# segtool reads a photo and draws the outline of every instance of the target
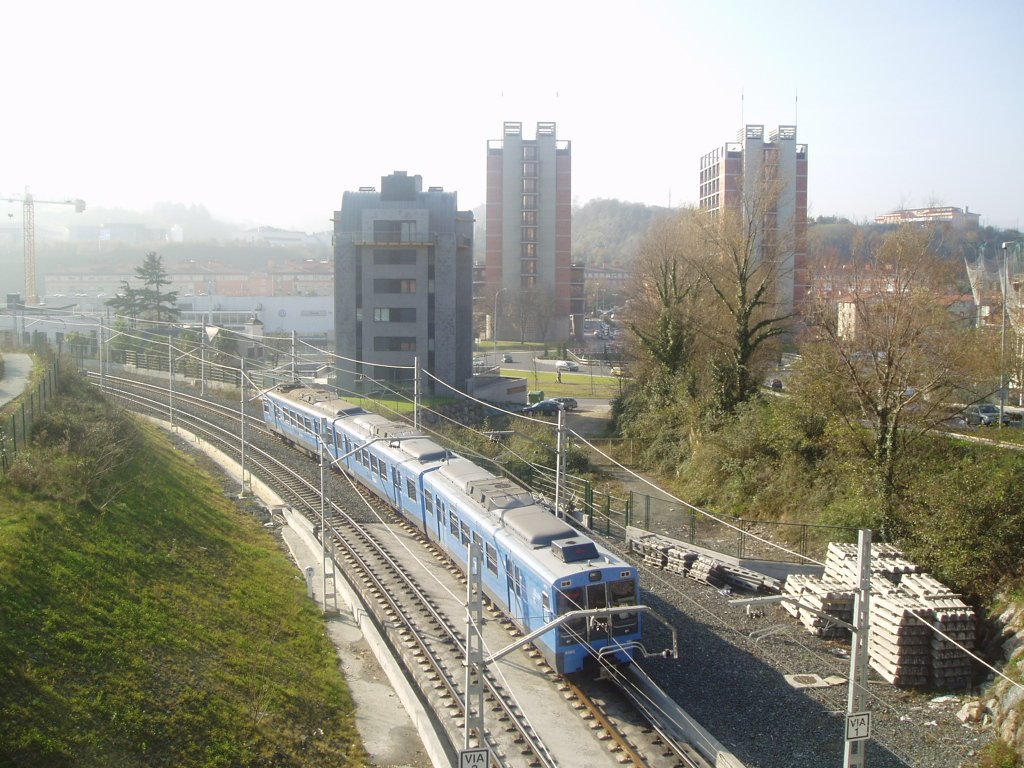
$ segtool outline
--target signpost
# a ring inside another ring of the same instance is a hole
[[[459,768],[489,768],[490,764],[490,755],[489,748],[483,747],[459,750]]]
[[[871,725],[870,711],[861,712],[848,714],[846,718],[846,741],[853,741],[866,739],[870,737]]]

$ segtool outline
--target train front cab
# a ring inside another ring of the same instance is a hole
[[[581,671],[599,656],[608,661],[627,663],[633,659],[633,644],[640,641],[641,625],[639,612],[627,609],[638,604],[638,581],[635,569],[619,565],[610,567],[589,569],[558,581],[553,591],[556,616],[579,610],[623,607],[623,611],[601,616],[588,616],[571,619],[556,628],[556,670],[566,674]],[[579,541],[574,546],[593,548],[596,557],[596,549],[591,541]]]

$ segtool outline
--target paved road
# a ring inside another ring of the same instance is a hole
[[[4,372],[3,377],[0,381],[0,407],[1,407],[20,395],[27,387],[28,379],[32,369],[32,358],[29,354],[5,352],[3,356],[4,362]]]

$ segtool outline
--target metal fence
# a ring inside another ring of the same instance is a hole
[[[805,523],[795,523],[712,516],[698,509],[668,499],[630,490],[625,498],[597,489],[591,480],[565,475],[560,499],[562,512],[584,527],[609,537],[624,540],[627,527],[634,527],[737,558],[800,563],[824,561],[829,541],[856,541],[856,529]],[[554,470],[535,465],[531,488],[549,501],[554,502],[556,480]]]
[[[28,442],[34,422],[57,394],[60,362],[58,358],[52,358],[41,379],[0,411],[0,471],[6,473],[17,454]]]

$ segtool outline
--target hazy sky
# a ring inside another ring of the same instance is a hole
[[[695,203],[699,157],[735,136],[743,122],[774,126],[797,122],[799,142],[808,144],[810,215],[840,214],[860,221],[890,209],[935,203],[968,207],[994,226],[1020,227],[1024,204],[1024,91],[1024,4],[1018,1],[965,3],[948,1],[677,2],[403,2],[302,2],[41,0],[6,3],[0,32],[5,64],[0,193],[21,195],[27,185],[38,198],[82,197],[90,206],[147,209],[156,201],[203,204],[217,217],[255,224],[324,230],[345,191],[372,184],[396,169],[422,175],[425,184],[457,192],[460,209],[484,203],[486,141],[501,138],[503,121],[521,121],[530,138],[538,121],[556,121],[558,138],[572,142],[574,199],[611,198],[661,205]]]

